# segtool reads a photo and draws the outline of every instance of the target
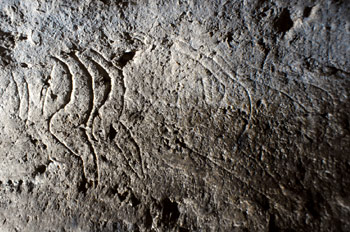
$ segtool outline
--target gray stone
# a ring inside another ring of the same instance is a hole
[[[350,231],[350,203],[350,5],[348,0],[302,1],[263,0],[227,1],[222,0],[120,1],[107,0],[55,1],[51,0],[29,1],[7,0],[0,3],[0,231],[7,231],[287,231]]]

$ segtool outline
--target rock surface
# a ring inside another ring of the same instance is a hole
[[[163,1],[141,0],[87,0],[83,1],[53,0],[7,0],[0,3],[0,231],[271,231],[350,231],[350,6],[349,1],[289,1],[275,0],[269,1],[179,0]]]

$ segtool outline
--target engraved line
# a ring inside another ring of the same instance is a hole
[[[11,71],[11,76],[14,84],[15,86],[15,88],[16,94],[14,95],[18,96],[18,104],[16,108],[17,108],[16,110],[17,112],[20,111],[21,98],[17,82],[16,81],[12,72]]]
[[[88,106],[87,116],[83,123],[87,128],[83,129],[84,133],[87,138],[89,148],[93,155],[93,159],[95,166],[96,164],[97,180],[96,187],[98,186],[99,182],[100,175],[99,174],[99,161],[98,156],[94,147],[93,142],[91,136],[87,133],[87,129],[89,129],[88,124],[89,121],[95,106],[94,99],[95,99],[94,94],[94,82],[93,78],[83,63],[75,53],[70,53],[69,56],[73,58],[77,64],[80,70],[85,74],[88,79],[86,83],[90,93],[90,100]]]
[[[70,80],[70,89],[69,89],[67,94],[62,105],[54,114],[58,113],[61,110],[65,109],[67,105],[71,102],[73,94],[74,88],[73,74],[72,73],[69,68],[69,67],[65,62],[60,59],[56,57],[50,57],[62,65],[63,68],[68,76]]]

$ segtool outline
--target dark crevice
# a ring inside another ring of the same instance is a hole
[[[123,68],[127,63],[133,59],[136,53],[135,51],[129,51],[131,52],[126,52],[120,57],[118,61],[119,65]]]
[[[112,141],[113,141],[117,134],[117,133],[113,126],[111,124],[110,126],[108,136],[109,140]]]
[[[255,198],[259,207],[264,211],[268,211],[270,209],[270,205],[269,200],[265,195],[258,195],[260,196],[256,196]]]
[[[110,5],[108,4],[112,3],[108,0],[99,0],[106,5]]]
[[[127,197],[128,196],[128,192],[127,191],[122,194],[118,194],[118,197],[121,202],[123,202]]]
[[[89,188],[93,185],[92,184],[88,182],[84,174],[82,177],[82,179],[78,186],[78,192],[83,193],[85,195],[88,189]]]
[[[153,221],[153,218],[152,217],[149,209],[147,209],[145,215],[145,227],[148,229],[150,229],[152,225]]]
[[[141,203],[141,202],[138,198],[134,197],[136,196],[132,193],[131,192],[130,201],[133,207],[135,207]]]
[[[28,68],[28,64],[24,63],[22,63],[19,65],[23,68]]]
[[[179,208],[178,210],[178,205],[176,202],[172,202],[169,198],[165,198],[162,202],[162,221],[166,224],[175,224],[177,221],[180,215]]]
[[[57,98],[59,96],[51,92],[51,94],[50,95],[52,100],[55,101]]]
[[[31,142],[34,146],[37,146],[39,141],[32,136],[30,134],[29,138]]]
[[[230,32],[228,33],[226,39],[227,37],[227,42],[230,47],[232,47],[233,35],[233,34],[234,33]]]
[[[278,227],[276,225],[275,216],[276,215],[272,214],[270,216],[268,227],[268,232],[276,232],[280,231]]]
[[[113,196],[117,194],[118,192],[118,185],[116,185],[114,186],[110,188],[109,187],[108,194],[112,196]]]
[[[276,30],[280,33],[284,33],[291,29],[293,26],[293,21],[291,19],[290,13],[288,9],[285,8],[280,15],[280,17],[276,20],[275,25]]]
[[[308,191],[307,194],[307,200],[305,206],[309,213],[315,218],[320,218],[321,214],[320,215],[321,211],[320,205],[322,205],[323,204],[325,200],[324,199],[320,193],[314,193],[310,191]]]
[[[187,228],[181,227],[179,228],[179,232],[189,232],[189,230]]]
[[[256,103],[256,107],[259,108],[262,104],[262,100],[260,98]]]
[[[40,165],[34,170],[33,174],[33,178],[34,177],[38,175],[43,174],[46,170],[46,166],[44,165]]]
[[[305,7],[304,11],[303,12],[303,17],[306,18],[310,16],[312,9],[312,7]]]
[[[29,181],[26,183],[28,193],[32,193],[35,186],[33,182]]]

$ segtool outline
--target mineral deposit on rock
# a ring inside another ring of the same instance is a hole
[[[44,232],[180,231],[350,231],[350,0],[231,0],[0,0],[0,232]]]

